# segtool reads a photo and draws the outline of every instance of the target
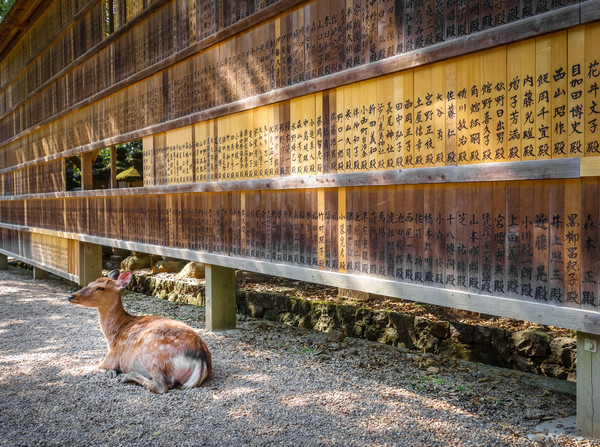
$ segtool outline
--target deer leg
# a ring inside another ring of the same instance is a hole
[[[110,351],[98,366],[99,369],[102,369],[118,371],[120,368],[120,364],[118,358],[113,355],[112,355]]]
[[[138,372],[134,371],[122,375],[118,377],[121,382],[134,382],[139,384],[145,387],[150,391],[159,394],[163,394],[167,392],[169,388],[163,376],[159,376],[155,379],[150,379]]]

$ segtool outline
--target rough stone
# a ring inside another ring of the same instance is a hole
[[[327,333],[327,341],[332,342],[337,342],[337,343],[341,342],[346,338],[346,334],[344,332],[337,330],[333,330]]]
[[[509,360],[509,364],[511,368],[526,372],[535,373],[536,371],[536,366],[531,358],[516,354],[512,354]]]
[[[398,343],[398,332],[395,328],[391,327],[387,327],[377,341],[384,344],[395,345],[399,344]]]
[[[142,254],[138,254],[132,255],[124,259],[121,263],[121,269],[127,271],[142,269],[150,267],[151,259],[150,255]]]
[[[423,352],[436,353],[438,347],[440,343],[440,340],[427,332],[423,332],[418,340],[416,344],[417,349]]]
[[[161,273],[177,273],[181,271],[186,265],[184,261],[171,261],[163,260],[158,262],[152,266],[152,274]]]
[[[205,264],[200,262],[190,261],[192,262],[187,263],[183,269],[178,273],[177,277],[178,279],[187,278],[197,278],[195,279],[205,278]]]
[[[567,337],[559,337],[554,339],[550,343],[550,352],[557,358],[558,364],[566,368],[571,368],[575,366],[576,362],[576,350],[577,344],[575,339]]]
[[[430,326],[429,332],[435,337],[442,339],[448,338],[450,323],[445,321],[434,321]]]
[[[547,356],[550,348],[550,336],[543,332],[535,330],[525,330],[516,332],[511,335],[511,344],[518,355],[529,357],[535,357],[543,359]]]

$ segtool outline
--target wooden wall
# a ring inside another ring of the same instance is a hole
[[[600,333],[598,250],[600,218],[598,100],[600,22],[591,2],[436,0],[237,1],[207,0],[115,1],[108,27],[104,1],[54,0],[0,61],[0,206],[1,250],[77,276],[76,259],[69,254],[77,241],[124,247],[354,288],[385,288],[387,294],[496,314],[524,318]],[[64,158],[142,137],[145,187],[66,193]]]

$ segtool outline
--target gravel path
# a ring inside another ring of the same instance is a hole
[[[252,319],[238,322],[237,330],[214,333],[205,332],[203,309],[125,292],[124,304],[131,312],[163,314],[184,320],[197,329],[212,350],[215,374],[202,387],[186,391],[174,390],[159,397],[134,384],[122,384],[94,370],[107,349],[94,310],[68,304],[65,297],[76,287],[59,279],[32,281],[30,272],[11,268],[0,273],[0,445],[5,446],[298,446],[505,446],[555,445],[600,446],[600,442],[593,442],[567,435],[553,436],[534,428],[542,420],[574,415],[574,397],[531,386],[525,374],[498,370],[484,374],[474,364],[460,363],[349,338],[339,343],[326,341],[326,335]]]

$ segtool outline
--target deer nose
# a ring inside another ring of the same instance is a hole
[[[70,295],[66,298],[68,298],[68,301],[72,301],[75,297],[75,295],[71,294],[73,295]]]

